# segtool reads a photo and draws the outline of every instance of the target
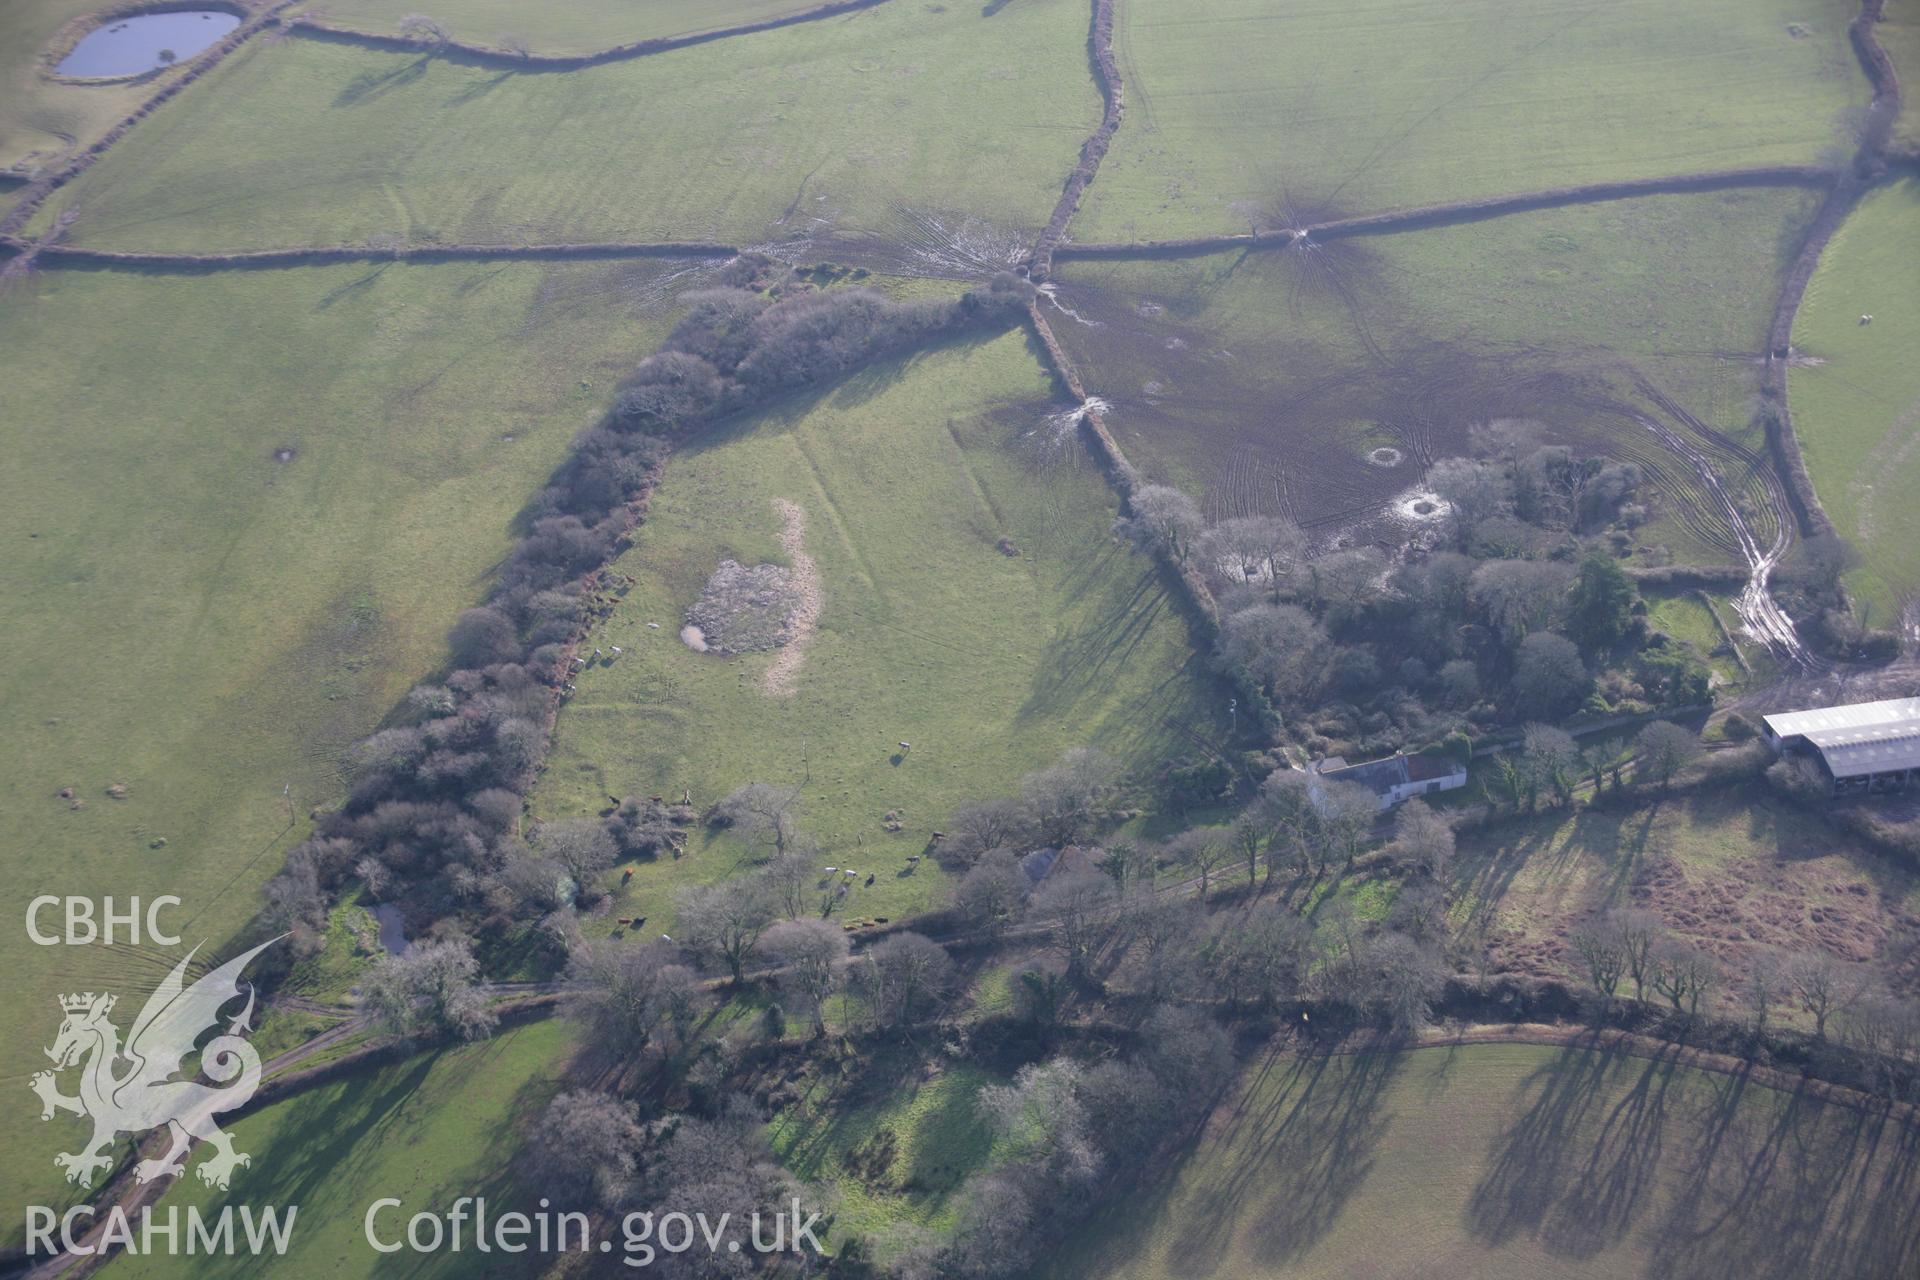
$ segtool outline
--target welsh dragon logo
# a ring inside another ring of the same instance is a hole
[[[249,962],[277,938],[236,957],[187,987],[183,979],[198,947],[181,960],[148,999],[122,1046],[119,1030],[109,1018],[118,997],[90,992],[59,997],[65,1017],[53,1046],[45,1051],[56,1069],[36,1073],[29,1084],[43,1104],[43,1121],[63,1110],[93,1120],[92,1137],[78,1152],[53,1157],[69,1181],[86,1187],[113,1161],[106,1153],[118,1133],[140,1134],[166,1125],[171,1131],[171,1146],[160,1158],[138,1162],[135,1172],[140,1183],[181,1173],[191,1139],[209,1143],[214,1152],[196,1171],[209,1186],[226,1189],[235,1168],[250,1164],[250,1157],[234,1148],[232,1138],[215,1123],[214,1115],[245,1105],[260,1084],[262,1068],[257,1051],[244,1039],[254,1008],[253,983],[245,983],[246,1006],[220,1033],[198,1048],[199,1072],[214,1084],[175,1078],[205,1032],[219,1024],[221,1009],[242,994],[240,976]],[[82,1063],[78,1097],[59,1093],[55,1074]]]

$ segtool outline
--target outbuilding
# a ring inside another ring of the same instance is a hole
[[[1464,787],[1469,779],[1466,766],[1453,759],[1426,755],[1408,755],[1403,753],[1385,759],[1349,765],[1342,757],[1329,757],[1314,764],[1309,770],[1319,777],[1356,783],[1375,793],[1382,812],[1410,798]]]
[[[1920,698],[1908,697],[1787,712],[1763,717],[1764,738],[1777,754],[1808,758],[1819,765],[1836,796],[1898,790],[1920,780]]]

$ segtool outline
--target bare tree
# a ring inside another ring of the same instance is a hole
[[[1451,824],[1419,798],[1413,798],[1401,805],[1395,817],[1394,846],[1402,865],[1443,885],[1447,880],[1456,846],[1455,834]]]
[[[1437,949],[1423,946],[1404,934],[1388,931],[1370,940],[1364,951],[1370,1002],[1384,1016],[1395,1031],[1403,1036],[1420,1032],[1430,1019],[1432,1002],[1437,999],[1445,983],[1446,969]]]
[[[1781,1003],[1787,992],[1786,969],[1781,957],[1771,949],[1759,949],[1748,958],[1740,984],[1739,994],[1752,1016],[1754,1032],[1765,1034],[1772,1010]]]
[[[1050,925],[1056,942],[1074,974],[1082,974],[1099,941],[1109,929],[1118,894],[1110,879],[1094,872],[1070,872],[1051,877],[1042,883],[1032,898],[1032,914]]]
[[[1674,1010],[1696,1016],[1707,993],[1719,982],[1720,972],[1717,961],[1707,952],[1675,939],[1666,939],[1654,947],[1651,958],[1651,981],[1656,990],[1668,999]]]
[[[1537,784],[1546,786],[1553,794],[1557,803],[1564,806],[1572,802],[1574,785],[1579,775],[1580,753],[1574,738],[1567,732],[1549,725],[1533,723],[1524,728],[1523,751],[1527,767]]]
[[[1139,988],[1148,1001],[1158,1001],[1189,987],[1196,955],[1190,940],[1198,934],[1203,908],[1193,900],[1180,895],[1137,892],[1123,898],[1123,923],[1127,934],[1129,964],[1135,968]]]
[[[1219,653],[1222,663],[1244,672],[1277,701],[1289,702],[1307,697],[1323,683],[1327,671],[1329,644],[1325,631],[1309,614],[1293,605],[1255,605],[1232,615],[1220,630]]]
[[[889,936],[866,951],[855,964],[850,975],[865,998],[869,1015],[878,1026],[896,1026],[915,1021],[940,1001],[952,981],[953,964],[945,949],[919,933],[908,932]]]
[[[1143,485],[1133,491],[1128,500],[1128,514],[1115,521],[1114,531],[1144,551],[1165,551],[1177,560],[1184,560],[1192,542],[1205,524],[1194,501],[1183,492],[1166,485]]]
[[[1698,736],[1683,726],[1667,721],[1654,721],[1643,728],[1636,738],[1635,779],[1654,782],[1662,794],[1666,793],[1674,777],[1699,754],[1700,746]]]
[[[1369,789],[1359,784],[1339,779],[1322,779],[1315,806],[1329,846],[1348,863],[1352,862],[1366,842],[1380,816],[1380,799]]]
[[[1231,583],[1267,586],[1277,599],[1281,585],[1291,577],[1306,547],[1306,537],[1296,524],[1275,516],[1235,517],[1208,528],[1195,543],[1195,556],[1213,576]]]
[[[1025,812],[1041,838],[1052,845],[1072,844],[1088,836],[1107,815],[1119,781],[1119,766],[1110,756],[1090,748],[1069,748],[1060,763],[1024,776],[1021,790]]]
[[[844,984],[850,953],[850,943],[844,930],[826,921],[811,919],[791,919],[774,924],[763,937],[761,946],[782,967],[777,980],[790,1005],[810,1017],[815,1035],[825,1034],[825,1009],[828,998]]]
[[[398,30],[401,38],[431,54],[437,52],[450,42],[450,34],[445,26],[431,17],[417,13],[403,16],[399,21]]]
[[[997,850],[983,858],[964,876],[956,890],[956,904],[972,925],[995,937],[1017,921],[1023,914],[1031,884],[1014,855],[1007,850]]]
[[[1164,854],[1176,864],[1198,875],[1202,902],[1207,898],[1212,873],[1235,857],[1235,851],[1222,828],[1196,827],[1181,832],[1170,838],[1163,847]]]
[[[715,808],[715,817],[733,829],[758,852],[770,845],[775,855],[784,854],[797,833],[801,796],[798,788],[778,786],[762,782],[748,782],[729,793]]]
[[[1017,801],[1010,799],[996,799],[964,805],[953,814],[940,849],[942,860],[969,866],[993,850],[1020,848],[1029,830],[1030,820],[1024,807]]]
[[[577,1089],[555,1095],[532,1129],[526,1151],[531,1183],[553,1194],[562,1203],[612,1208],[626,1199],[633,1185],[639,1151],[645,1136],[633,1104],[606,1093]]]
[[[402,1034],[423,1029],[439,1030],[471,1041],[489,1035],[499,1020],[477,983],[478,965],[469,945],[463,938],[413,945],[402,954],[382,957],[362,986],[361,1006],[379,1022]]]
[[[585,819],[567,819],[539,824],[533,832],[533,845],[540,855],[560,865],[575,883],[579,897],[587,897],[592,894],[602,874],[613,865],[618,851],[614,839],[599,822]]]
[[[603,942],[577,948],[569,957],[567,979],[571,989],[566,1006],[568,1014],[583,1024],[592,1043],[614,1056],[631,1056],[656,1045],[671,1053],[684,1044],[705,999],[696,974],[680,961],[676,950],[666,945],[634,946]]]
[[[1473,529],[1482,521],[1511,510],[1512,486],[1505,469],[1493,464],[1465,458],[1447,458],[1439,461],[1428,471],[1426,483],[1448,503],[1457,534],[1463,543],[1471,538]]]
[[[1474,571],[1470,592],[1473,606],[1512,644],[1529,633],[1550,628],[1563,610],[1574,569],[1558,561],[1487,561]]]
[[[1867,993],[1871,985],[1871,977],[1864,969],[1846,963],[1823,951],[1807,951],[1795,955],[1786,962],[1785,979],[1802,1011],[1814,1019],[1816,1038],[1825,1039],[1829,1020],[1837,1014],[1842,1014]]]
[[[1625,944],[1618,926],[1605,915],[1574,929],[1568,943],[1584,965],[1589,983],[1605,998],[1612,1000],[1626,971],[1627,958]]]
[[[1525,714],[1551,719],[1570,712],[1585,697],[1591,682],[1576,645],[1563,637],[1549,632],[1534,632],[1521,641],[1511,688],[1519,708]]]
[[[723,962],[736,985],[743,980],[745,967],[766,930],[776,918],[773,897],[762,877],[748,875],[710,885],[682,889],[676,897],[678,927],[685,943],[696,952]]]
[[[1607,911],[1598,926],[1612,935],[1618,945],[1627,973],[1635,983],[1635,1000],[1644,1000],[1646,986],[1650,983],[1654,970],[1653,955],[1665,938],[1664,927],[1656,916],[1642,909],[1619,909]]]

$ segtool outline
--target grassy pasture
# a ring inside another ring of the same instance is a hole
[[[1652,410],[1633,382],[1636,371],[1707,424],[1752,449],[1763,444],[1749,427],[1765,328],[1783,255],[1814,204],[1806,190],[1766,189],[1648,198],[1517,214],[1486,222],[1283,250],[1143,262],[1065,261],[1056,272],[1064,302],[1097,325],[1058,319],[1054,328],[1084,371],[1090,390],[1115,404],[1110,424],[1137,464],[1200,493],[1218,514],[1277,509],[1327,527],[1366,520],[1416,483],[1432,459],[1465,450],[1469,425],[1497,418],[1536,419],[1550,437],[1582,439],[1646,467],[1665,514],[1688,513],[1641,530],[1644,543],[1668,543],[1681,558],[1730,559],[1732,547],[1700,540],[1725,529],[1692,468],[1612,404]],[[1712,440],[1696,440],[1746,502],[1759,488],[1746,463]],[[1381,445],[1400,450],[1398,465],[1373,465],[1366,455]]]
[[[1861,553],[1864,562],[1847,580],[1858,604],[1868,609],[1875,625],[1890,626],[1920,587],[1920,511],[1911,499],[1920,489],[1920,363],[1915,362],[1916,333],[1920,333],[1920,262],[1911,250],[1920,237],[1920,183],[1910,179],[1869,192],[1825,250],[1795,322],[1794,345],[1812,361],[1789,370],[1789,393],[1796,432],[1823,506]]]
[[[1119,7],[1115,48],[1127,90],[1128,114],[1073,232],[1081,240],[1156,239],[1246,230],[1251,216],[1288,224],[1283,207],[1307,216],[1378,211],[1504,193],[1697,171],[1820,160],[1849,152],[1846,112],[1865,103],[1868,88],[1845,38],[1851,0],[1704,0],[1679,6],[1646,0],[1597,6],[1566,0],[1516,7],[1493,0],[1386,0],[1360,7],[1334,0],[1279,6],[1268,0],[1143,0]]]
[[[0,311],[0,420],[9,424],[0,496],[0,591],[9,621],[0,644],[0,797],[8,854],[0,953],[15,981],[0,1074],[22,1080],[57,1025],[56,992],[107,987],[132,1000],[172,963],[142,949],[32,947],[19,924],[34,894],[180,895],[185,941],[218,943],[256,909],[255,889],[303,832],[308,808],[337,796],[337,751],[373,728],[410,685],[440,665],[447,622],[480,594],[487,569],[511,544],[518,506],[537,489],[634,356],[658,344],[657,267],[444,265],[157,276],[53,270],[14,283]],[[0,1111],[0,1143],[18,1155],[0,1175],[0,1205],[60,1188],[50,1136],[27,1106]],[[55,793],[68,786],[86,806],[76,812]],[[125,800],[102,794],[114,782],[129,786]]]
[[[1896,863],[1874,853],[1815,818],[1764,793],[1730,788],[1680,795],[1635,806],[1546,812],[1463,836],[1455,876],[1455,924],[1473,938],[1484,937],[1501,966],[1571,979],[1582,974],[1564,943],[1565,933],[1590,912],[1612,906],[1645,906],[1659,914],[1676,933],[1717,955],[1737,975],[1754,946],[1821,947],[1846,960],[1873,965],[1895,962],[1920,935],[1920,883]],[[1734,993],[1722,990],[1719,1002],[1731,1011]]]
[[[941,214],[966,213],[1015,231],[1042,225],[1099,107],[1084,68],[1085,6],[1076,0],[1026,0],[985,17],[978,7],[892,4],[833,19],[577,71],[520,74],[309,39],[288,39],[247,49],[133,134],[55,203],[82,211],[70,234],[74,244],[205,251],[360,241],[372,237],[473,242],[821,238],[844,234],[907,235],[899,204]]]
[[[960,802],[1010,793],[1021,773],[1052,762],[1068,746],[1096,745],[1145,774],[1166,757],[1196,752],[1188,735],[1218,743],[1224,706],[1160,577],[1110,539],[1111,493],[1071,439],[1055,454],[1031,434],[1051,407],[1048,382],[1021,332],[881,365],[828,389],[725,424],[671,458],[648,520],[614,569],[639,581],[591,642],[613,661],[584,670],[559,720],[554,750],[533,802],[543,816],[591,815],[616,795],[691,795],[702,808],[750,779],[803,788],[803,824],[826,845],[823,862],[861,872],[842,913],[848,918],[899,917],[939,901],[947,883],[932,861],[906,866]],[[675,635],[719,560],[788,563],[773,500],[792,500],[806,513],[805,551],[816,564],[825,600],[790,697],[770,696],[761,684],[775,653],[723,658],[690,650]],[[664,924],[673,887],[732,876],[745,865],[738,843],[702,828],[684,859],[640,864],[617,900],[617,915],[648,915],[650,934]]]
[[[1706,1280],[1796,1280],[1809,1274],[1885,1280],[1912,1274],[1920,1253],[1911,1207],[1920,1137],[1910,1126],[1712,1073],[1590,1049],[1500,1045],[1302,1059],[1276,1053],[1255,1063],[1181,1161],[1145,1174],[1147,1188],[1105,1206],[1065,1243],[1051,1277],[1209,1280],[1414,1275],[1438,1280],[1602,1280],[1664,1276]]]
[[[639,40],[696,33],[779,17],[817,7],[824,0],[571,0],[566,4],[529,5],[515,0],[438,0],[424,7],[410,0],[328,0],[320,7],[329,23],[395,34],[403,17],[422,12],[442,23],[456,40],[492,45],[507,37],[525,40],[535,52],[569,54],[590,52]]]
[[[518,1146],[514,1134],[557,1093],[572,1047],[568,1025],[556,1018],[511,1028],[486,1041],[409,1058],[311,1090],[227,1126],[253,1163],[235,1174],[229,1193],[207,1189],[189,1169],[161,1204],[217,1213],[222,1205],[298,1205],[292,1249],[271,1268],[289,1275],[344,1277],[391,1275],[401,1259],[409,1276],[534,1275],[542,1269],[539,1255],[476,1255],[469,1225],[464,1251],[384,1256],[372,1250],[363,1233],[363,1220],[375,1199],[401,1197],[403,1208],[387,1210],[377,1222],[384,1240],[402,1239],[408,1217],[424,1209],[444,1213],[460,1195],[486,1196],[489,1216],[535,1208],[504,1155]],[[262,1263],[250,1257],[162,1256],[118,1261],[109,1274],[163,1277],[244,1277],[258,1274]]]

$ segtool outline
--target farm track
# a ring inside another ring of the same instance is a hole
[[[1774,409],[1768,420],[1768,439],[1802,533],[1809,536],[1834,534],[1836,528],[1821,505],[1793,428],[1787,383],[1793,328],[1801,302],[1824,248],[1866,191],[1882,176],[1888,165],[1888,147],[1901,106],[1901,90],[1893,61],[1876,39],[1873,28],[1884,16],[1885,0],[1862,0],[1861,9],[1849,26],[1849,40],[1873,91],[1858,148],[1851,162],[1829,190],[1786,275],[1769,323],[1763,393]]]
[[[834,17],[878,6],[889,0],[834,0],[800,11],[748,23],[673,36],[655,37],[581,54],[542,54],[518,51],[450,39],[429,49],[402,36],[329,23],[302,14],[286,24],[287,31],[297,36],[438,58],[460,64],[533,73],[562,72],[634,59]]]

